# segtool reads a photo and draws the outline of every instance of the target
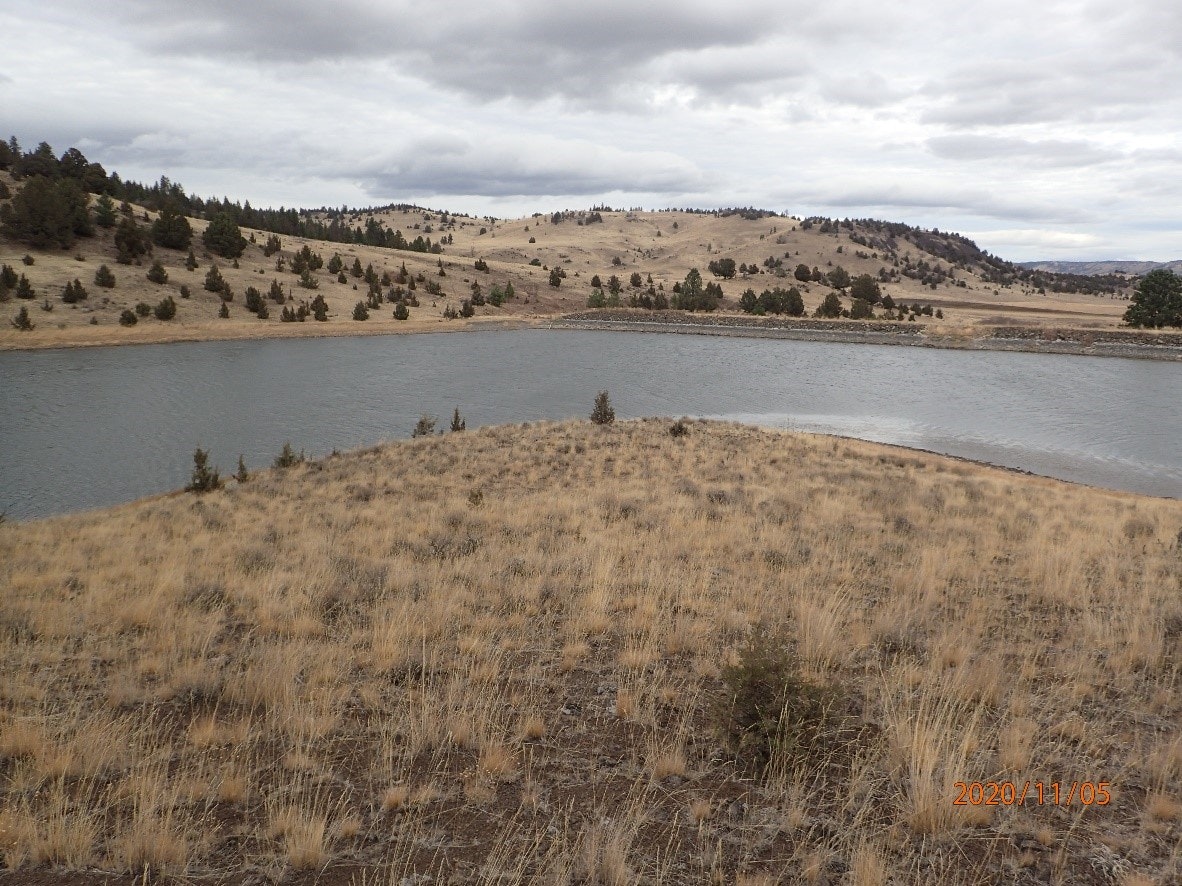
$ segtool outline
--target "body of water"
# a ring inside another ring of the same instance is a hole
[[[1004,352],[987,352],[648,333],[521,330],[365,337],[211,342],[0,353],[0,510],[14,518],[29,518],[113,504],[186,485],[197,445],[209,450],[224,476],[233,472],[240,452],[251,469],[269,465],[286,440],[314,455],[408,436],[420,413],[434,414],[445,429],[457,405],[473,429],[479,425],[588,416],[597,390],[609,390],[617,416],[706,416],[857,437],[959,455],[1078,482],[1163,496],[1182,497],[1182,365],[1166,362]]]

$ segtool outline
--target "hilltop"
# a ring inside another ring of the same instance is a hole
[[[208,494],[174,493],[111,509],[0,528],[0,864],[22,883],[141,883],[147,878],[216,883],[742,883],[1139,884],[1178,883],[1182,832],[1182,703],[1178,681],[1182,504],[1049,481],[885,446],[719,423],[651,419],[598,427],[586,421],[502,427],[409,440],[267,471]],[[1017,785],[990,806],[991,782]]]
[[[69,166],[45,150],[0,173],[0,203],[12,203],[40,169],[75,169],[94,215],[101,190],[124,199],[113,227],[92,226],[93,236],[76,236],[67,248],[34,249],[13,239],[0,239],[0,263],[25,276],[34,296],[22,303],[7,291],[6,315],[26,306],[36,329],[24,333],[2,323],[0,347],[16,347],[267,336],[345,334],[452,329],[485,323],[537,323],[586,308],[596,284],[609,295],[617,287],[621,306],[671,301],[693,268],[718,289],[710,307],[722,313],[742,314],[743,293],[797,289],[803,311],[811,317],[830,294],[839,296],[839,308],[852,309],[849,281],[866,274],[896,307],[873,306],[877,318],[920,321],[928,334],[969,334],[988,327],[1111,329],[1119,324],[1132,283],[1129,279],[1056,274],[1023,268],[991,255],[959,235],[868,219],[802,218],[753,209],[648,211],[596,207],[507,219],[482,218],[406,205],[362,209],[258,210],[247,204],[195,199],[167,179],[149,187],[123,181],[77,155]],[[196,268],[186,268],[187,250],[160,247],[118,263],[117,226],[130,218],[146,236],[166,206],[189,213]],[[219,213],[237,222],[247,246],[235,260],[220,257],[202,244],[201,235]],[[319,296],[324,299],[328,320],[283,323],[282,311]],[[260,291],[267,308],[265,320],[246,307],[246,292],[252,286]],[[151,309],[167,296],[175,300],[175,318],[157,321]],[[214,293],[203,286],[213,264],[229,288]],[[97,269],[106,263],[116,282],[109,290],[94,284]],[[77,279],[87,298],[65,305],[62,293]],[[303,249],[312,264],[301,284],[297,256]],[[168,282],[152,283],[146,276],[157,261]],[[135,326],[120,326],[120,317],[141,305]],[[407,303],[409,320],[394,320],[394,301]],[[489,296],[511,286],[512,297],[495,306]],[[353,319],[358,303],[368,301],[366,321]],[[344,265],[343,279],[328,269],[335,257]],[[232,294],[226,319],[219,317],[224,294]],[[284,302],[266,298],[273,286]]]

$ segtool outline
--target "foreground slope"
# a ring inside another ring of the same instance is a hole
[[[264,473],[215,493],[166,495],[101,512],[0,527],[0,856],[0,883],[135,882],[161,872],[204,882],[451,883],[1177,883],[1182,876],[1181,503],[1079,487],[877,445],[699,421],[675,438],[666,419],[598,427],[586,422],[493,428],[403,442]],[[824,706],[785,723],[768,771],[759,771],[750,741],[737,751],[720,730],[736,687],[751,704],[799,681],[794,699],[823,698]],[[1044,782],[1043,804],[957,806],[958,782]],[[1071,792],[1072,782],[1107,783],[1111,802]],[[793,654],[795,672],[764,667]]]

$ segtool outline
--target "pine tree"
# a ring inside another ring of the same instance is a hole
[[[170,203],[162,209],[160,215],[152,225],[152,238],[156,245],[166,248],[180,250],[190,248],[192,237],[192,228],[187,218],[183,215]]]
[[[11,322],[13,327],[22,331],[29,331],[34,330],[35,326],[30,319],[27,306],[22,306],[15,317]]]
[[[161,262],[158,260],[154,261],[146,276],[149,281],[158,284],[163,284],[168,282],[168,274]]]
[[[221,485],[217,467],[211,469],[208,464],[209,453],[198,447],[194,453],[194,467],[191,476],[190,484],[186,487],[186,491],[197,493],[202,493],[216,490]]]
[[[593,423],[601,425],[613,423],[615,419],[615,414],[607,391],[602,391],[596,396],[593,410],[590,417]]]
[[[16,296],[18,299],[31,300],[36,297],[36,293],[26,275],[22,273],[19,278],[16,289]]]
[[[230,314],[227,302],[223,301],[220,306],[218,313],[218,317],[222,319],[228,319],[230,316]]]
[[[96,271],[94,279],[95,284],[104,288],[114,288],[116,284],[114,275],[106,264],[102,264]]]
[[[185,261],[185,266],[187,270],[192,271],[198,267],[198,263],[192,248],[190,248]]]
[[[174,300],[171,296],[167,296],[154,307],[154,314],[157,319],[163,321],[172,320],[176,314],[176,304]]]
[[[151,245],[143,231],[132,217],[125,217],[120,222],[116,230],[114,240],[117,250],[117,261],[122,264],[130,264],[151,251]]]
[[[466,420],[461,415],[457,405],[454,411],[450,429],[453,432],[465,431],[466,427]]]
[[[242,236],[238,226],[230,214],[223,212],[214,216],[202,236],[202,243],[213,252],[225,258],[232,259],[240,257],[246,248],[247,240]]]
[[[226,283],[217,265],[212,264],[205,278],[204,289],[211,292],[220,293],[226,289]]]
[[[399,301],[395,307],[393,315],[396,320],[403,321],[407,320],[409,317],[409,310],[404,301]]]
[[[114,203],[107,194],[103,194],[98,197],[95,207],[95,223],[99,226],[105,228],[110,228],[115,226],[116,222],[116,216]]]
[[[368,320],[369,316],[368,309],[365,302],[359,300],[356,304],[353,310],[352,316],[355,321],[363,321]]]
[[[239,483],[245,483],[249,478],[249,474],[245,465],[243,455],[240,453],[238,464],[237,472],[233,475],[235,480]]]

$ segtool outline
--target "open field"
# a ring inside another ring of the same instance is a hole
[[[152,255],[131,266],[115,262],[114,229],[98,229],[95,238],[80,238],[71,250],[35,251],[0,237],[0,262],[27,276],[37,295],[31,300],[0,304],[0,349],[272,336],[364,334],[462,328],[489,319],[531,322],[586,308],[594,275],[606,283],[613,273],[621,278],[625,305],[633,272],[668,295],[694,266],[709,280],[708,262],[725,257],[763,270],[719,282],[725,294],[719,312],[739,314],[738,299],[745,289],[798,286],[810,315],[830,290],[826,284],[796,282],[790,273],[799,262],[826,272],[839,264],[855,276],[893,267],[887,257],[851,241],[849,232],[823,233],[786,217],[746,218],[681,212],[605,212],[600,223],[583,224],[573,215],[556,225],[546,216],[497,221],[452,215],[444,227],[440,213],[409,210],[356,215],[346,220],[355,227],[373,218],[407,236],[452,237],[442,255],[282,236],[279,254],[263,255],[268,233],[242,229],[253,240],[236,264],[204,251],[199,238],[208,222],[192,218],[197,269],[185,268],[186,252],[156,247]],[[1127,304],[1121,297],[1040,293],[1020,284],[1005,286],[984,282],[979,269],[965,268],[933,289],[906,275],[882,286],[897,302],[930,304],[944,313],[945,319],[923,318],[933,333],[1003,324],[1093,329],[1116,328]],[[405,323],[393,319],[393,304],[382,304],[365,322],[353,320],[353,307],[366,297],[367,283],[347,272],[345,283],[323,268],[313,273],[316,289],[302,288],[291,270],[291,256],[306,245],[326,262],[338,254],[348,270],[356,262],[393,277],[405,266],[420,304]],[[263,320],[245,309],[245,289],[255,285],[265,296],[274,280],[279,283],[288,306],[322,295],[329,306],[327,322],[283,323],[280,304],[268,303],[269,317]],[[444,319],[446,307],[458,308],[477,283],[484,294],[510,282],[517,295],[500,307],[477,305],[474,321]],[[120,314],[142,302],[153,306],[168,294],[178,303],[175,320],[161,321],[147,315],[131,328],[119,325]],[[203,289],[205,276],[214,263],[234,291],[228,319],[218,318],[221,295]],[[62,303],[62,289],[75,278],[88,290],[88,299],[73,305]],[[29,309],[35,330],[18,331],[8,322],[22,305]],[[906,242],[899,248],[909,257],[937,266],[942,260]],[[113,270],[117,284],[110,290],[93,282],[101,263]],[[152,283],[145,277],[153,260],[159,260],[169,275],[166,283]],[[157,214],[135,206],[134,217],[146,230]],[[547,280],[554,267],[567,274],[556,289]],[[780,276],[763,264],[769,259],[781,260]],[[4,172],[0,174],[13,190],[20,185]],[[478,258],[487,262],[487,272],[475,268]],[[191,297],[181,298],[180,286],[187,286]]]
[[[166,495],[99,512],[0,528],[0,883],[418,883],[1035,884],[1169,884],[1182,879],[1182,503],[1095,490],[880,445],[700,421],[675,438],[667,418],[595,426],[586,421],[499,427],[405,441],[258,474],[215,493]],[[1025,805],[956,805],[959,782],[1032,784]],[[778,692],[796,718],[761,709],[738,746],[724,728]]]

